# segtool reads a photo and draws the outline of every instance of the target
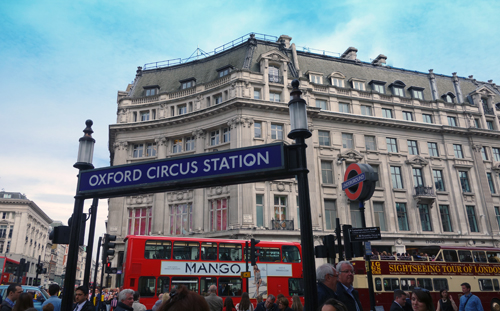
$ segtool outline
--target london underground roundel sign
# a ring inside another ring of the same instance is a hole
[[[352,201],[364,201],[370,199],[375,189],[375,185],[378,180],[378,175],[371,166],[367,164],[363,164],[353,163],[348,166],[344,175],[344,181],[342,184],[342,188],[345,192],[348,198]]]

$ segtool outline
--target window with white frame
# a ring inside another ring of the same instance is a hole
[[[274,198],[274,219],[280,221],[287,220],[287,196],[283,196],[275,195]]]
[[[384,204],[383,202],[374,202],[373,204],[375,220],[375,226],[380,227],[380,231],[387,231],[386,221],[385,217]]]
[[[433,157],[439,157],[439,152],[437,143],[433,142],[428,142],[428,145],[429,155]]]
[[[141,121],[149,121],[150,119],[150,112],[149,110],[147,111],[141,111],[140,113],[140,117]]]
[[[373,116],[372,109],[372,107],[370,106],[365,105],[361,105],[361,114],[367,116]]]
[[[401,87],[394,86],[392,89],[392,91],[393,95],[397,96],[404,97],[404,89],[405,88]]]
[[[495,161],[500,161],[500,148],[494,148],[496,147],[492,148],[493,157]]]
[[[281,124],[271,124],[271,138],[277,140],[283,140],[283,125]]]
[[[393,116],[392,109],[384,108],[382,108],[382,116],[385,118],[393,118]]]
[[[342,133],[342,140],[343,148],[346,148],[351,149],[354,147],[353,138],[353,134],[347,133]]]
[[[423,89],[424,88],[419,88],[411,87],[410,90],[411,90],[412,98],[415,99],[424,100]]]
[[[220,69],[218,72],[219,79],[221,77],[223,77],[227,75],[231,72],[231,67],[225,67],[227,68]]]
[[[365,146],[366,150],[374,151],[377,150],[376,143],[376,137],[374,136],[365,136]]]
[[[128,222],[128,235],[150,235],[151,231],[152,221],[152,207],[144,207],[146,208],[129,209]]]
[[[195,80],[190,80],[186,81],[181,81],[181,89],[185,89],[190,88],[194,86],[195,86]]]
[[[351,80],[353,89],[364,91],[365,89],[365,83],[361,81],[355,80]]]
[[[332,77],[331,80],[332,85],[338,87],[344,87],[344,79],[340,78]]]
[[[145,91],[145,96],[153,96],[158,94],[158,88],[156,87],[152,87],[154,88],[145,88],[144,93]]]
[[[215,95],[214,96],[214,104],[218,104],[222,103],[223,99],[222,94],[217,94]]]
[[[348,103],[339,103],[339,112],[346,113],[350,113],[350,104]]]
[[[217,129],[210,132],[210,145],[212,146],[217,145],[221,143],[226,143],[230,141],[230,129],[228,128],[220,128],[222,129]],[[220,133],[222,132],[222,138],[220,134]]]
[[[433,122],[432,115],[428,114],[424,114],[422,116],[423,118],[423,122],[432,124]]]
[[[177,109],[178,111],[178,115],[186,114],[187,112],[187,105],[185,104],[181,105],[180,104],[177,108],[179,109]]]
[[[269,71],[269,82],[274,83],[279,83],[280,81],[280,71],[278,67],[273,66],[269,66],[268,73]]]
[[[187,136],[189,137],[185,137],[184,140],[185,151],[194,151],[195,149],[195,137],[193,136]]]
[[[456,144],[453,145],[454,153],[455,157],[458,158],[464,158],[462,149],[462,145]]]
[[[496,194],[495,186],[494,183],[492,175],[492,173],[488,172],[487,174],[487,178],[490,190],[492,194]]]
[[[457,126],[457,122],[456,117],[447,116],[449,117],[447,117],[448,121],[448,125],[451,126],[455,127]]]
[[[210,132],[210,144],[211,146],[218,145],[220,142],[220,130],[215,130]]]
[[[392,166],[390,167],[391,173],[391,177],[394,190],[395,189],[404,189],[402,180],[401,167],[397,166]]]
[[[172,153],[178,153],[182,152],[183,142],[181,138],[177,139],[173,139],[172,142]]]
[[[419,154],[417,141],[413,140],[409,140],[407,141],[408,145],[408,150],[410,155],[417,155]]]
[[[325,221],[326,229],[329,230],[334,230],[336,227],[337,209],[335,200],[327,199],[324,200],[325,212]]]
[[[157,152],[157,148],[156,143],[143,143],[141,144],[134,144],[133,147],[132,157],[135,158],[149,157],[153,157],[156,156]]]
[[[182,204],[176,204],[170,205],[170,235],[174,236],[175,235],[185,235],[190,233],[193,229],[193,212],[192,203],[184,203]]]
[[[209,215],[210,222],[210,231],[222,231],[227,230],[228,216],[228,199],[224,198],[225,199],[217,199],[209,201],[210,211],[209,210],[210,216]]]
[[[226,143],[230,142],[230,128],[223,128],[223,132],[222,141],[223,139],[222,143]]]
[[[403,114],[404,120],[409,121],[413,121],[413,116],[412,112],[407,111],[403,111]]]
[[[387,148],[388,152],[393,153],[397,153],[398,151],[397,143],[397,139],[393,138],[386,138]]]
[[[383,94],[385,94],[385,88],[384,84],[380,83],[373,83],[375,82],[371,83],[372,85],[373,91]]]
[[[462,191],[468,193],[472,192],[471,191],[471,189],[467,171],[459,171],[459,178],[461,185]]]
[[[257,138],[262,138],[262,123],[260,122],[254,122],[254,137]]]
[[[412,168],[413,177],[414,181],[414,186],[417,187],[423,187],[424,185],[423,173],[421,168]]]
[[[330,146],[330,132],[328,131],[323,131],[319,130],[318,132],[319,144],[321,146]]]
[[[317,74],[309,74],[310,82],[317,84],[322,84],[322,76]]]
[[[333,184],[333,168],[332,161],[330,161],[322,160],[321,163],[322,183],[325,184]]]
[[[488,159],[487,150],[486,152],[486,147],[482,146],[480,150],[481,150],[482,159],[485,161],[489,160]]]
[[[444,94],[442,97],[443,100],[448,103],[453,103],[454,101],[454,97],[450,94]]]
[[[271,92],[269,93],[270,101],[275,102],[280,102],[280,93],[275,92]]]
[[[487,125],[487,128],[490,130],[494,130],[494,128],[493,121],[486,121]]]
[[[436,191],[444,191],[446,190],[445,187],[443,175],[443,171],[441,170],[433,170],[434,186],[435,184]]]
[[[321,108],[323,110],[327,110],[327,102],[325,100],[317,99],[315,100],[316,106],[316,107]]]
[[[261,99],[261,89],[254,89],[254,99]]]

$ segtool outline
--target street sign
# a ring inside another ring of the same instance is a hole
[[[249,182],[294,177],[293,173],[289,172],[285,155],[286,149],[283,143],[269,144],[249,147],[164,159],[81,171],[79,177],[77,194],[87,198],[107,198],[115,196],[131,195],[144,192],[167,191],[181,189],[200,188],[208,186],[226,185]]]
[[[376,181],[378,180],[378,173],[368,164],[363,164],[353,163],[348,166],[344,175],[344,181],[342,184],[342,188],[345,192],[350,201],[364,201],[370,199],[374,192],[375,188]]]
[[[366,180],[366,176],[365,173],[361,173],[363,174],[357,175],[346,181],[342,183],[342,190],[344,190],[362,182]]]
[[[381,240],[381,238],[380,227],[369,227],[367,228],[351,228],[350,231],[351,242],[358,242],[376,240]]]
[[[365,249],[365,255],[369,256],[373,255],[372,254],[371,242],[367,241],[364,243]]]
[[[241,278],[250,278],[251,276],[251,272],[241,272]]]

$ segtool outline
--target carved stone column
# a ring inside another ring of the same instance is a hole
[[[157,147],[157,155],[158,159],[162,159],[167,157],[167,151],[169,140],[168,138],[164,137],[158,137],[160,138],[156,138],[155,140]]]
[[[124,141],[118,141],[113,144],[113,146],[115,150],[114,154],[113,165],[118,165],[125,164],[127,163],[128,155],[128,142]]]

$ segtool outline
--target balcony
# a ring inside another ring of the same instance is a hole
[[[269,81],[270,83],[274,83],[283,84],[283,76],[279,75],[269,74]]]
[[[484,114],[491,115],[495,115],[495,109],[493,108],[489,108],[485,105],[483,105]]]
[[[433,187],[417,186],[419,187],[415,187],[415,192],[413,195],[414,197],[422,199],[434,199],[436,196],[436,192],[435,194],[434,189]]]
[[[271,220],[271,230],[294,230],[294,221],[292,220],[273,220],[275,219]]]

